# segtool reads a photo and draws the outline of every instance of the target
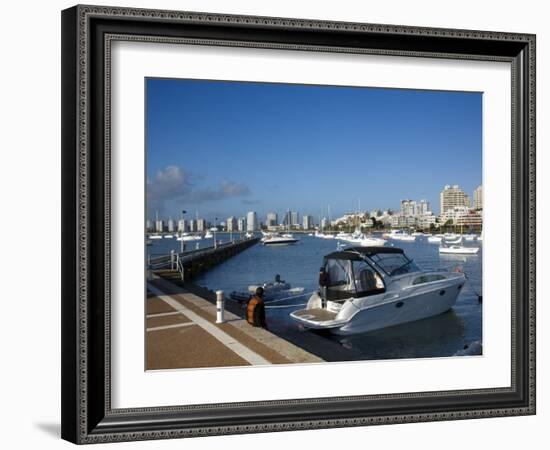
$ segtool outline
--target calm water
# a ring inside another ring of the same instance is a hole
[[[399,247],[422,268],[446,268],[453,270],[459,265],[467,275],[468,280],[455,305],[450,311],[438,316],[377,331],[349,336],[335,336],[300,329],[288,316],[291,311],[302,308],[309,295],[268,304],[267,319],[270,331],[288,339],[305,348],[318,354],[323,342],[327,344],[322,356],[326,360],[342,360],[342,356],[336,353],[344,353],[346,360],[386,359],[451,356],[467,344],[482,340],[482,307],[476,294],[482,292],[482,247],[476,255],[439,255],[438,244],[430,244],[422,235],[414,242],[389,241],[386,245]],[[257,245],[239,254],[195,279],[195,283],[212,290],[223,289],[227,295],[233,291],[246,291],[249,285],[271,280],[278,274],[293,287],[304,287],[307,294],[317,289],[318,273],[324,255],[336,250],[337,241],[300,235],[301,241],[296,245],[276,247]],[[174,239],[157,241],[149,248],[151,253],[168,253],[171,248],[179,251],[179,243]],[[218,233],[217,238],[225,242],[229,240],[229,234]],[[201,240],[201,248],[212,245],[212,240]],[[187,249],[195,248],[195,240],[187,244]],[[469,242],[464,245],[483,245],[475,242]],[[311,335],[316,335],[312,345]]]

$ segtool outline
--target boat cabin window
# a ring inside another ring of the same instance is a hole
[[[364,261],[353,261],[353,271],[355,286],[355,291],[358,296],[364,296],[369,295],[383,291],[385,288],[382,278],[369,264]]]
[[[419,269],[413,261],[414,260],[407,258],[403,253],[378,253],[370,257],[372,261],[376,263],[385,273],[391,276],[402,275],[419,271]]]
[[[414,285],[426,283],[430,282],[443,280],[447,278],[446,277],[442,275],[436,274],[433,274],[429,275],[423,275],[415,279],[412,284]]]
[[[351,270],[351,261],[347,260],[331,259],[326,262],[325,270],[328,274],[328,282],[326,288],[326,296],[328,300],[340,300],[347,299],[353,296],[354,289],[352,280],[350,276]]]
[[[331,259],[327,261],[325,268],[328,274],[328,282],[326,288],[326,299],[331,301],[344,300],[354,297],[359,297],[382,292],[385,288],[382,278],[370,265],[363,261],[356,261],[335,259]]]

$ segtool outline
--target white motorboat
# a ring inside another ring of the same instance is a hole
[[[288,245],[295,244],[300,241],[291,234],[270,234],[272,235],[262,237],[262,241],[263,245],[275,246],[276,245]]]
[[[346,240],[352,239],[352,235],[351,233],[339,232],[339,233],[335,235],[335,239]]]
[[[391,239],[408,242],[412,242],[416,240],[416,236],[411,235],[402,230],[391,230],[391,232],[390,233],[386,233],[385,236]]]
[[[269,300],[280,299],[288,296],[289,297],[302,295],[305,289],[301,287],[292,288],[290,283],[280,279],[280,275],[276,275],[274,281],[257,284],[248,286],[247,292],[243,292],[235,291],[231,292],[230,297],[234,300],[243,301],[247,301],[251,296],[255,294],[257,288],[261,286],[264,290],[264,300],[269,301]]]
[[[455,240],[461,238],[461,236],[460,234],[452,233],[445,233],[443,236],[445,240]]]
[[[204,236],[205,239],[209,239],[213,238],[213,233],[211,231],[207,231]]]
[[[439,253],[448,254],[477,254],[479,250],[479,247],[466,247],[461,245],[453,244],[454,245],[444,246],[440,246],[439,249]]]
[[[150,234],[149,239],[157,240],[155,239],[162,239],[163,237],[163,236],[158,234],[156,235],[151,235]]]
[[[184,233],[184,234],[178,237],[177,236],[177,241],[187,241],[200,240],[203,238],[199,235],[193,235],[186,233]]]
[[[463,236],[466,241],[474,241],[476,239],[477,235],[475,234],[466,234]]]
[[[171,234],[165,234],[164,237],[166,239],[172,239],[174,236]]]
[[[357,243],[363,247],[376,247],[383,246],[386,244],[386,240],[385,240],[381,238],[377,238],[370,236],[362,236],[364,237],[357,242]]]
[[[429,236],[427,239],[428,242],[431,243],[440,243],[444,237],[435,235],[433,236]]]
[[[372,331],[437,315],[449,310],[454,304],[466,280],[463,272],[424,271],[418,268],[412,259],[408,258],[401,249],[381,247],[354,247],[326,255],[323,266],[327,274],[325,284],[320,293],[314,293],[310,298],[305,309],[298,310],[291,313],[289,317],[308,329],[328,330],[336,334],[351,334]]]
[[[361,229],[356,229],[353,234],[345,233],[340,233],[335,236],[336,239],[342,240],[349,243],[354,244],[360,245],[365,247],[370,246],[381,246],[385,245],[386,241],[381,238],[376,238],[370,235],[366,235],[359,230]]]
[[[454,237],[446,237],[446,235],[443,239],[443,242],[446,244],[454,244],[461,243],[463,239],[461,236]]]
[[[466,247],[462,245],[462,236],[456,241],[454,241],[449,245],[445,240],[444,245],[439,246],[439,253],[448,254],[475,254],[479,251],[479,247]]]

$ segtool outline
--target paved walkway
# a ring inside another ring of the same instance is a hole
[[[250,326],[245,320],[227,311],[225,313],[226,323],[216,324],[216,307],[212,303],[165,280],[157,278],[148,283],[146,331],[147,369],[195,368],[322,362],[322,359],[263,329]]]

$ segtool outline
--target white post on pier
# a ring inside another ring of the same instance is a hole
[[[170,251],[170,256],[171,270],[174,270],[175,258],[175,252],[172,248]]]
[[[151,262],[151,258],[150,254],[147,254],[147,279],[148,281],[152,281],[153,277],[152,275]]]
[[[223,294],[224,294],[222,290],[218,290],[217,292],[216,290],[216,323],[224,323],[224,319],[225,299]]]

